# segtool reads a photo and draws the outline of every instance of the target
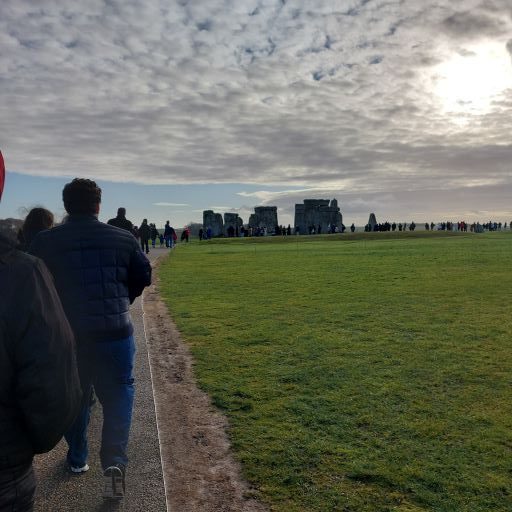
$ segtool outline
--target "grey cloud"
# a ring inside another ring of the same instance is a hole
[[[80,11],[73,11],[65,1],[53,1],[43,13],[28,2],[3,0],[0,9],[0,107],[0,118],[11,129],[2,133],[2,149],[8,150],[12,167],[22,172],[49,175],[87,174],[102,179],[148,183],[248,183],[335,187],[344,182],[341,194],[370,199],[391,189],[396,195],[429,189],[433,181],[451,191],[485,176],[511,186],[505,162],[510,161],[509,134],[511,130],[510,102],[503,98],[493,104],[493,110],[461,127],[443,113],[433,91],[435,66],[458,52],[469,52],[466,38],[492,37],[512,28],[505,3],[494,2],[495,11],[484,10],[478,0],[463,0],[458,11],[446,0],[427,6],[418,0],[381,2],[344,1],[342,10],[334,0],[317,0],[314,10],[306,0],[289,3],[271,0],[229,2],[222,0],[171,3],[162,8],[158,1],[86,2]],[[512,42],[501,39],[511,53]],[[280,197],[282,208],[289,208]]]
[[[206,20],[202,22],[198,22],[196,25],[198,30],[201,31],[210,31],[212,28],[212,20]]]
[[[505,29],[506,25],[505,21],[498,17],[491,16],[478,12],[465,11],[452,14],[443,20],[442,24],[447,32],[457,37],[466,38],[472,38],[485,35],[494,36]]]
[[[462,49],[458,50],[458,54],[464,57],[473,57],[476,55],[474,51],[471,51],[464,48],[460,48]]]

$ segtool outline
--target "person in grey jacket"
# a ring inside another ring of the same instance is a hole
[[[79,410],[81,402],[81,391],[76,362],[74,337],[48,270],[43,262],[16,249],[14,240],[0,234],[0,288],[2,296],[0,303],[0,512],[28,512],[33,510],[35,483],[32,462],[34,454],[47,452],[53,448],[72,424]],[[0,198],[2,194],[4,167],[0,152]]]
[[[88,470],[87,428],[89,421],[92,387],[103,408],[103,425],[100,457],[104,475],[104,498],[123,498],[125,490],[125,472],[128,461],[126,454],[132,415],[134,392],[133,366],[135,343],[129,309],[131,304],[151,282],[151,266],[134,236],[126,230],[100,222],[97,218],[101,201],[101,190],[94,181],[76,178],[63,188],[63,202],[68,216],[65,222],[55,228],[39,233],[28,251],[44,260],[54,277],[56,286],[77,341],[79,371],[84,397],[81,411],[75,423],[65,436],[69,446],[67,458],[72,473],[81,473]]]

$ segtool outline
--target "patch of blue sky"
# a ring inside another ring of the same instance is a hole
[[[247,210],[259,205],[258,200],[239,195],[240,192],[252,193],[264,189],[273,192],[295,189],[292,187],[252,185],[235,183],[174,185],[144,185],[132,183],[123,183],[95,180],[102,189],[102,203],[99,217],[103,222],[115,216],[118,207],[126,207],[128,217],[134,224],[139,225],[144,217],[161,228],[168,219],[175,227],[181,227],[191,222],[202,222],[202,211],[209,209],[222,213],[229,211]],[[31,176],[8,171],[6,179],[5,189],[0,206],[0,218],[23,218],[30,209],[36,206],[42,206],[52,211],[58,220],[64,218],[65,212],[62,201],[62,188],[73,178]],[[242,216],[245,223],[249,219]],[[223,205],[221,210],[218,205]]]

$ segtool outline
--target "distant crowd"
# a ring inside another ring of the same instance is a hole
[[[329,224],[325,230],[320,224],[316,225],[311,224],[306,229],[307,233],[301,233],[299,227],[292,228],[290,224],[286,227],[281,225],[270,228],[266,226],[257,227],[229,226],[226,230],[226,236],[229,238],[235,237],[286,236],[304,234],[312,235],[345,233],[347,227],[343,224],[340,226]],[[507,222],[503,223],[499,222],[489,222],[482,224],[478,222],[469,224],[465,221],[453,222],[448,221],[435,224],[434,222],[422,224],[425,231],[451,231],[466,232],[499,231],[508,227]],[[383,223],[368,224],[364,226],[364,232],[396,232],[414,231],[418,228],[416,222],[406,223],[385,222]],[[208,226],[206,229],[200,228],[198,234],[199,240],[208,240],[212,238],[212,229]],[[351,234],[358,230],[353,222],[349,228]],[[510,225],[512,230],[512,221]]]
[[[426,231],[432,231],[436,229],[442,231],[448,231],[469,232],[480,232],[485,230],[490,231],[499,231],[507,229],[507,221],[503,224],[500,222],[489,222],[482,224],[478,222],[469,224],[463,220],[456,223],[448,221],[436,224],[432,222],[423,224]],[[365,232],[375,231],[374,232],[397,231],[413,231],[416,229],[416,225],[413,221],[409,225],[406,223],[392,223],[386,222],[372,225],[368,224],[365,227]],[[352,223],[351,230],[353,233],[356,227]],[[510,225],[512,229],[512,220]]]
[[[108,220],[107,224],[126,230],[132,234],[139,240],[142,249],[147,255],[151,247],[164,247],[172,249],[175,245],[177,240],[177,235],[175,229],[170,225],[170,221],[166,222],[163,232],[158,231],[155,223],[149,223],[146,218],[142,220],[140,226],[134,225],[131,221],[126,218],[126,208],[120,207],[117,212],[117,216]],[[52,212],[44,208],[37,207],[30,210],[17,234],[18,248],[24,251],[28,250],[34,238],[39,232],[50,229],[54,226],[54,216]],[[182,231],[181,238],[182,241],[188,242],[190,237],[190,230],[186,228]],[[67,221],[64,217],[63,222]]]

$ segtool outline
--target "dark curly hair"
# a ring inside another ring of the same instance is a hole
[[[65,209],[68,214],[95,214],[97,211],[97,207],[101,202],[101,190],[94,181],[88,179],[76,178],[73,181],[65,185],[62,195]]]

